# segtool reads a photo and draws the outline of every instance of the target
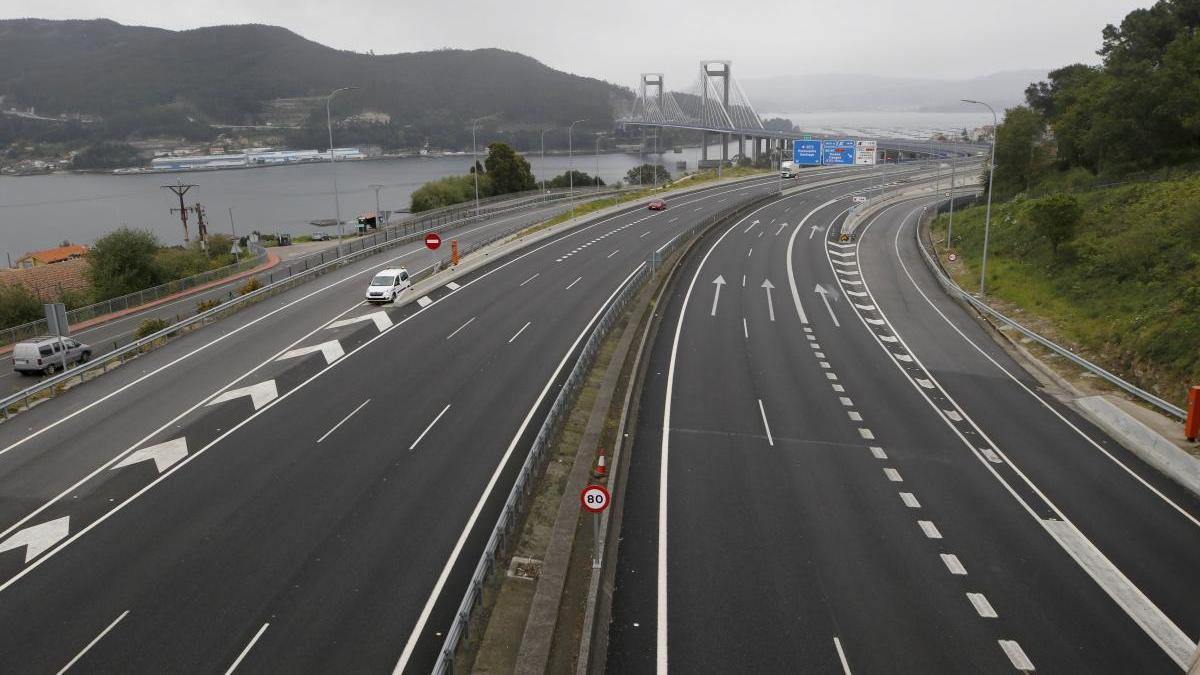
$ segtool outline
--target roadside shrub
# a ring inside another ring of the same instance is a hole
[[[222,303],[221,298],[211,298],[211,299],[199,301],[197,304],[197,314],[205,312],[218,306]]]
[[[238,295],[245,295],[260,289],[263,285],[257,277],[250,277],[238,290]]]
[[[139,325],[134,334],[136,338],[140,339],[162,330],[170,326],[170,324],[167,320],[159,318],[150,318],[142,321]]]

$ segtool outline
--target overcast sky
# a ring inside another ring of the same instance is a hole
[[[594,2],[551,0],[195,0],[188,2],[125,0],[0,0],[0,18],[109,18],[122,23],[181,29],[232,23],[264,23],[284,26],[310,39],[337,48],[388,53],[444,48],[498,47],[526,53],[555,68],[633,87],[641,71],[666,72],[669,89],[684,89],[700,59],[733,60],[736,78],[794,73],[865,73],[894,76],[963,78],[1022,68],[1051,68],[1079,61],[1095,62],[1103,25],[1118,22],[1129,10],[1153,3],[1123,0],[780,0],[751,2],[730,0],[610,0]]]

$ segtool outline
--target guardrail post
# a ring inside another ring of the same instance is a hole
[[[1195,442],[1200,432],[1200,386],[1193,386],[1189,389],[1187,416],[1185,426],[1185,436],[1189,442]]]

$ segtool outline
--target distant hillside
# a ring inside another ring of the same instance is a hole
[[[945,80],[922,78],[902,78],[855,74],[801,75],[742,80],[741,84],[759,111],[790,112],[853,110],[951,111],[969,109],[959,99],[968,98],[986,100],[999,110],[1022,103],[1026,85],[1046,78],[1047,70],[1019,70],[960,80]]]
[[[585,117],[598,128],[611,123],[613,104],[630,93],[606,82],[556,71],[525,55],[496,49],[432,51],[378,56],[331,49],[279,27],[259,25],[221,26],[182,31],[122,25],[108,20],[70,21],[24,19],[0,21],[0,92],[5,106],[35,107],[39,114],[88,113],[119,121],[120,132],[140,132],[136,120],[147,119],[154,123],[191,117],[197,123],[255,124],[262,123],[267,100],[322,95],[341,85],[361,87],[334,103],[344,115],[366,108],[388,113],[403,125],[463,126],[472,117],[494,114],[500,124],[520,126],[562,125]]]

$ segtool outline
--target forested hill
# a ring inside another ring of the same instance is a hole
[[[494,114],[509,124],[558,125],[585,118],[602,123],[612,120],[614,101],[631,94],[615,85],[554,70],[529,57],[497,49],[457,50],[375,55],[336,50],[308,40],[283,28],[261,25],[221,26],[182,31],[122,25],[108,20],[70,21],[24,19],[0,21],[0,95],[4,95],[4,108],[34,106],[39,114],[92,113],[108,119],[155,118],[181,110],[201,123],[252,124],[263,121],[264,103],[272,99],[323,95],[340,86],[361,87],[336,103],[344,113],[367,107],[419,125],[428,118],[459,124],[472,117]]]

